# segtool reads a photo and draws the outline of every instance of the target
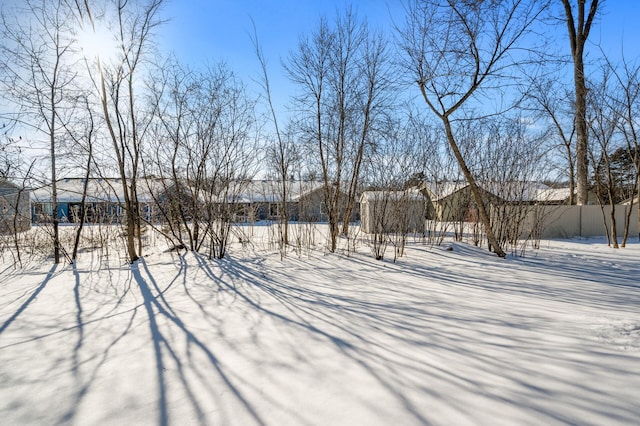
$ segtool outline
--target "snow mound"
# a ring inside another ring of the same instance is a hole
[[[624,351],[635,351],[640,352],[640,321],[636,322],[624,322],[612,323],[602,326],[599,332],[599,337],[601,341],[616,349]]]

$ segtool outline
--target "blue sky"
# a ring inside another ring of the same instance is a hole
[[[362,0],[349,3],[343,0],[280,0],[276,1],[254,0],[169,0],[164,9],[164,15],[170,20],[162,30],[162,43],[176,51],[179,57],[195,63],[206,59],[224,60],[237,69],[255,65],[256,61],[249,37],[252,30],[251,18],[255,22],[263,49],[272,63],[279,63],[279,57],[286,57],[289,50],[295,48],[299,35],[316,27],[319,19],[323,15],[331,18],[337,10],[342,10],[351,3],[359,16],[366,17],[370,24],[387,29],[391,28],[390,12],[401,15],[401,5],[400,1],[374,0]]]
[[[342,10],[351,3],[360,17],[366,17],[370,24],[391,31],[391,19],[403,20],[402,4],[401,0],[357,0],[349,2],[344,0],[185,0],[168,0],[164,8],[164,15],[169,21],[162,30],[162,45],[179,53],[179,57],[195,64],[206,59],[213,60],[224,60],[234,65],[243,66],[255,62],[248,34],[251,30],[251,18],[255,21],[261,41],[266,52],[274,62],[280,57],[286,57],[288,51],[295,47],[299,35],[313,29],[322,15],[332,17],[336,10]],[[604,0],[603,13],[593,30],[589,41],[614,48],[623,40],[630,53],[638,54],[640,45],[640,0]]]
[[[352,4],[359,17],[365,17],[370,25],[392,33],[392,19],[401,24],[403,17],[402,1],[398,0],[356,0],[350,2],[343,0],[169,0],[163,8],[163,15],[169,21],[160,29],[159,47],[166,51],[173,51],[181,61],[194,67],[207,63],[224,61],[246,82],[253,87],[251,80],[259,77],[258,63],[250,40],[252,29],[251,18],[255,22],[259,39],[268,61],[270,78],[277,103],[282,107],[292,90],[283,73],[281,62],[296,45],[300,35],[308,33],[316,27],[321,16],[332,19],[337,10],[344,10],[347,5]],[[637,22],[640,17],[640,0],[604,0],[602,13],[590,36],[590,58],[598,55],[596,44],[601,45],[608,54],[615,56],[619,55],[623,43],[628,58],[637,58],[640,54],[640,27]],[[559,48],[569,50],[565,27],[559,26]]]
[[[274,100],[279,110],[283,111],[292,89],[283,72],[281,62],[287,58],[289,51],[296,48],[299,36],[315,29],[322,15],[332,20],[337,11],[343,11],[350,3],[359,17],[365,18],[372,27],[391,32],[393,15],[402,18],[402,7],[400,1],[374,0],[364,0],[349,2],[342,0],[280,0],[276,1],[254,0],[169,0],[164,7],[164,16],[169,20],[160,31],[160,47],[174,52],[179,59],[192,66],[196,67],[208,62],[224,61],[248,84],[256,90],[261,90],[251,81],[259,78],[259,65],[249,35],[253,33],[252,20],[255,22],[258,38],[268,63],[268,69]]]
[[[165,52],[173,51],[182,62],[196,68],[208,63],[225,62],[257,93],[259,89],[252,80],[259,78],[258,62],[251,43],[252,19],[255,23],[263,50],[267,58],[270,78],[275,100],[279,110],[284,111],[286,103],[293,91],[282,69],[281,61],[286,59],[290,50],[295,49],[300,35],[309,33],[316,28],[321,16],[327,16],[331,21],[337,12],[351,5],[360,17],[366,18],[371,26],[393,33],[393,19],[400,25],[405,18],[401,0],[172,0],[166,0],[161,14],[167,22],[158,29],[158,47]],[[589,57],[599,56],[597,44],[615,59],[624,47],[627,57],[640,61],[640,0],[603,0],[603,10],[590,36]],[[568,53],[569,45],[564,26],[558,24],[558,47]],[[1,5],[20,5],[25,0],[0,0]],[[560,0],[555,0],[556,6],[560,8]]]

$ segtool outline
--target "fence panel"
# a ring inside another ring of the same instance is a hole
[[[593,206],[536,206],[530,211],[527,222],[530,230],[537,226],[541,231],[541,238],[563,238],[604,236],[608,233],[605,227],[610,227],[610,212],[611,206]],[[625,205],[615,205],[616,229],[620,239],[624,233],[625,216],[631,206]],[[630,221],[629,234],[632,238],[638,235],[638,206],[634,204]]]

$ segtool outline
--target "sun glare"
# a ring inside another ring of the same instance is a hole
[[[108,29],[103,26],[96,24],[95,29],[90,26],[86,28],[79,30],[76,35],[78,44],[85,58],[91,61],[95,60],[99,60],[103,63],[110,63],[116,59],[118,55],[117,47],[115,39],[113,35]]]

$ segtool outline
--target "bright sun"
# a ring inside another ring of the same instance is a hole
[[[99,60],[103,63],[112,63],[118,57],[118,51],[115,38],[109,30],[103,26],[96,23],[95,29],[88,25],[84,28],[79,30],[76,34],[76,38],[83,55],[89,60]]]

